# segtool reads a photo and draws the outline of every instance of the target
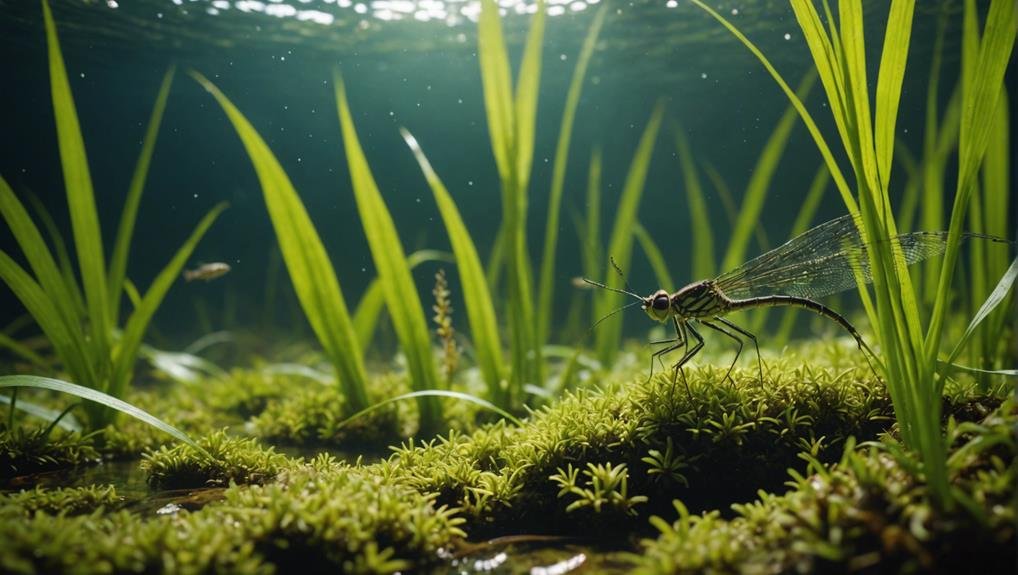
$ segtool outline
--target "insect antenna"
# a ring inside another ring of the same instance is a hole
[[[609,259],[612,266],[618,274],[623,280],[625,287],[629,292],[633,291],[628,282],[624,274],[620,268],[615,261],[612,255]]]
[[[589,328],[588,333],[593,331],[598,325],[607,319],[620,312],[635,305],[642,303],[642,301],[636,301],[616,309],[599,319]],[[621,290],[613,290],[615,291],[619,291],[622,293],[628,293],[626,292],[621,292]]]
[[[580,278],[586,283],[593,286],[617,293],[629,296],[642,301],[643,297],[631,291],[615,288],[602,283],[585,278]]]

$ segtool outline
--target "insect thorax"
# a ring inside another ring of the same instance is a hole
[[[681,317],[690,318],[713,316],[725,313],[729,307],[729,300],[709,279],[688,285],[671,295],[671,305],[675,313]]]

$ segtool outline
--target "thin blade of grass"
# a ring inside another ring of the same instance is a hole
[[[549,334],[554,296],[554,277],[556,269],[556,253],[562,199],[573,126],[587,68],[603,24],[608,5],[604,4],[597,12],[584,40],[568,90],[556,148],[549,198],[539,281],[538,311],[537,315],[539,324],[538,339],[540,344],[546,344]]]
[[[54,20],[47,0],[42,0],[47,41],[52,100],[64,179],[75,244],[89,316],[91,337],[90,346],[94,349],[93,360],[99,363],[99,372],[105,371],[109,356],[110,319],[106,285],[106,271],[100,227],[83,139],[60,47]]]
[[[587,207],[583,239],[584,273],[586,277],[599,278],[599,270],[602,269],[604,259],[601,235],[601,186],[602,154],[600,148],[596,147],[592,152],[588,173],[586,200]]]
[[[333,265],[309,216],[290,180],[274,155],[257,132],[240,112],[212,83],[196,72],[189,73],[219,102],[239,135],[255,168],[283,257],[301,307],[320,344],[334,366],[346,400],[352,410],[362,409],[368,405],[366,390],[366,374],[361,351]]]
[[[383,308],[385,304],[384,294],[380,280],[376,277],[370,283],[356,306],[352,319],[354,328],[362,349],[369,349]],[[429,261],[435,261],[452,262],[453,260],[448,253],[435,250],[420,250],[409,255],[407,259],[408,265],[411,270],[415,268],[422,263]]]
[[[14,402],[12,398],[5,395],[0,395],[0,404],[4,404],[9,405],[14,404],[15,409],[47,421],[56,423],[56,425],[69,432],[81,432],[83,429],[80,423],[72,414],[65,414],[61,417],[63,412],[50,409],[43,406],[32,403],[19,398]]]
[[[513,110],[512,89],[509,60],[503,36],[498,10],[498,6],[494,0],[481,0],[481,11],[478,26],[478,56],[480,65],[487,117],[493,152],[501,179],[506,180],[510,171],[510,164],[514,155],[515,141],[515,119]]]
[[[53,251],[67,291],[74,300],[75,307],[82,318],[87,312],[83,296],[80,291],[74,269],[65,240],[48,209],[35,194],[29,193],[28,199],[36,215],[42,224],[53,246]]]
[[[175,66],[171,66],[164,75],[149,121],[136,165],[121,214],[113,251],[111,256],[107,283],[112,325],[119,325],[120,304],[132,237],[141,197],[169,93],[175,73]]]
[[[463,291],[463,297],[479,367],[493,399],[499,399],[498,390],[503,382],[503,361],[496,317],[492,298],[475,245],[453,199],[439,177],[435,172],[416,139],[407,130],[402,129],[401,134],[414,155],[433,193],[441,214],[454,253]]]
[[[384,407],[400,401],[425,398],[449,398],[473,403],[506,419],[518,426],[523,425],[520,420],[508,412],[480,397],[456,391],[435,389],[420,390],[403,394],[384,400],[354,414],[337,424],[337,429],[347,425],[357,419]]]
[[[895,128],[912,29],[912,20],[915,4],[914,0],[892,0],[882,51],[875,98],[875,150],[881,189],[888,189],[895,143]]]
[[[779,86],[799,114],[815,142],[850,213],[856,215],[859,210],[850,188],[826,141],[812,117],[787,83],[757,46],[753,43],[733,25],[716,11],[709,7],[700,0],[689,0],[694,4],[706,12],[732,33],[760,62]],[[818,72],[829,95],[833,88],[828,88],[828,82],[833,86],[837,86],[830,70],[826,70],[818,65]],[[801,4],[813,9],[809,0],[792,0],[793,9]],[[835,119],[838,120],[840,114],[834,113]],[[807,40],[810,41],[811,36],[807,34]]]
[[[633,228],[635,236],[646,256],[657,279],[660,288],[668,292],[674,291],[675,285],[669,272],[667,264],[659,247],[643,226],[637,222]]]
[[[628,267],[631,257],[633,237],[633,229],[655,143],[664,113],[663,103],[659,102],[655,107],[640,140],[631,163],[616,211],[616,215],[612,230],[608,253],[623,270]],[[603,321],[597,332],[595,345],[599,358],[604,366],[610,366],[618,352],[621,339],[622,318],[617,315]],[[596,316],[604,317],[618,306],[619,294],[606,290],[601,290],[595,304]],[[606,285],[617,289],[621,280],[609,265],[604,277]]]
[[[525,191],[529,181],[534,149],[535,127],[537,115],[539,87],[541,71],[543,40],[546,17],[544,0],[537,0],[537,9],[531,21],[516,84],[514,121],[515,125],[514,150],[516,154],[518,186],[521,191]]]
[[[406,358],[413,390],[436,389],[440,381],[435,370],[426,318],[417,289],[413,281],[395,225],[383,198],[380,193],[360,144],[350,111],[343,82],[337,71],[334,75],[334,87],[346,155],[354,196],[375,266],[382,285],[391,320]],[[435,431],[442,419],[441,405],[431,397],[421,396],[418,402],[422,428],[426,433]]]
[[[948,356],[947,363],[951,363],[955,360],[978,327],[1006,297],[1018,278],[1018,258],[1016,258],[998,282],[994,289],[983,303],[968,325],[965,331]]]
[[[0,388],[24,388],[45,389],[59,392],[95,402],[103,406],[126,414],[170,435],[207,455],[206,451],[195,443],[187,434],[150,414],[142,409],[99,391],[72,383],[55,379],[28,375],[13,375],[9,376],[0,376]]]
[[[710,278],[715,276],[714,234],[706,199],[698,174],[695,161],[686,136],[682,128],[676,124],[674,131],[676,147],[682,170],[689,211],[692,234],[692,267],[691,272],[693,278]]]
[[[6,349],[11,353],[34,365],[37,368],[46,371],[52,370],[54,366],[48,361],[26,345],[4,333],[0,332],[0,349]]]
[[[971,181],[982,160],[987,147],[1004,76],[1014,46],[1017,24],[1014,0],[993,0],[988,11],[986,25],[977,57],[963,58],[963,78],[962,113],[960,127],[958,180],[942,269],[938,284],[937,295],[926,336],[926,360],[932,365],[936,360],[942,335],[942,327],[949,297],[950,283],[958,256],[962,230],[971,191]],[[965,3],[966,21],[974,21],[975,5],[970,0]]]
[[[197,245],[219,215],[228,206],[225,202],[217,205],[205,215],[188,238],[176,252],[167,265],[161,270],[129,317],[117,347],[114,357],[114,371],[110,394],[116,397],[121,397],[130,382],[142,339],[151,320],[171,286],[180,276],[181,272]]]
[[[722,261],[721,270],[733,269],[744,262],[752,231],[761,229],[759,225],[760,215],[778,165],[784,153],[798,117],[795,108],[790,105],[783,114],[768,139],[757,160],[742,200],[737,219],[733,225],[731,238]],[[796,91],[799,99],[806,99],[817,77],[814,71],[804,77]]]

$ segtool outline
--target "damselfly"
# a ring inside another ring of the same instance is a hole
[[[644,298],[628,289],[619,289],[585,279],[589,284],[632,297],[638,300],[612,313],[640,304],[649,317],[659,322],[672,322],[675,337],[651,343],[668,345],[652,354],[652,363],[664,355],[682,349],[684,354],[672,367],[677,372],[703,348],[704,340],[695,326],[700,325],[716,331],[736,341],[739,347],[724,379],[729,378],[744,345],[742,336],[751,340],[756,350],[761,381],[763,377],[757,337],[724,317],[734,311],[773,306],[795,306],[810,310],[836,322],[854,338],[863,353],[874,354],[852,324],[845,317],[814,299],[856,287],[858,281],[873,282],[866,249],[854,218],[846,215],[822,224],[716,278],[692,283],[671,294],[661,288]],[[894,237],[908,266],[943,253],[946,247],[947,231],[907,233]],[[965,238],[977,237],[1003,243],[1011,242],[991,236],[966,233]]]

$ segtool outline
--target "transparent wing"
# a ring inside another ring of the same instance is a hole
[[[771,295],[787,295],[814,299],[854,288],[857,284],[853,269],[857,266],[865,283],[873,282],[866,250],[852,216],[846,215],[815,227],[786,243],[747,262],[741,266],[718,277],[714,282],[731,299],[742,299]],[[941,254],[945,251],[947,232],[914,232],[896,237],[906,264],[910,265]]]

